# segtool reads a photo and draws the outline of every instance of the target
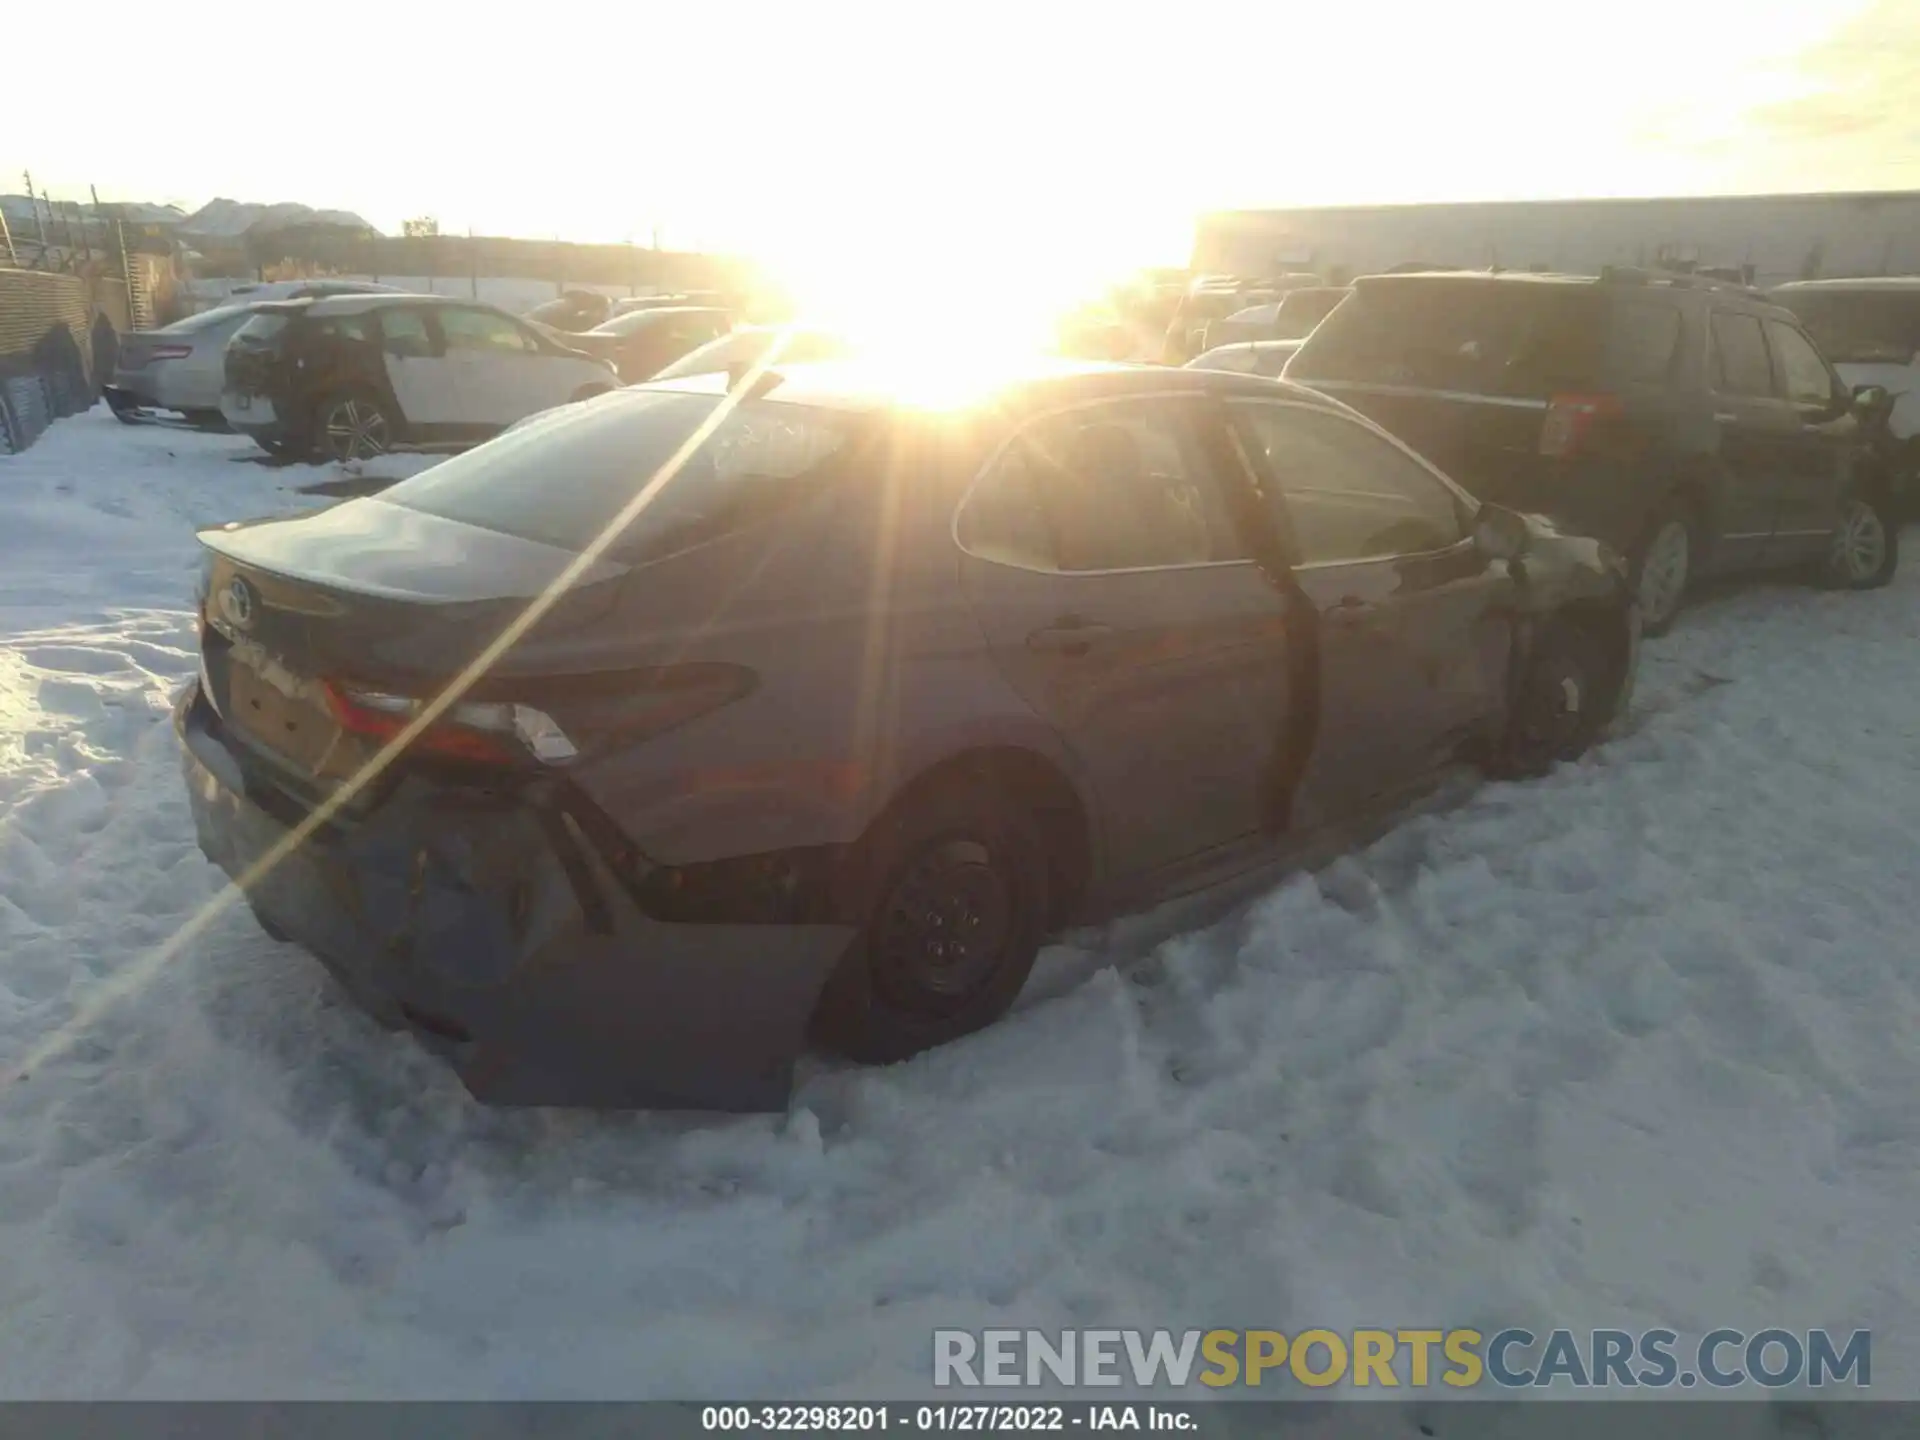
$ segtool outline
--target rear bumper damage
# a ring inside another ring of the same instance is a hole
[[[646,910],[645,862],[606,854],[568,808],[560,786],[483,789],[404,776],[368,817],[339,816],[248,887],[248,901],[263,921],[313,953],[381,1024],[407,1030],[448,1060],[476,1100],[495,1104],[750,1111],[784,1109],[817,997],[855,931],[841,923],[683,923],[660,920]],[[307,813],[249,749],[232,737],[195,684],[174,715],[198,840],[207,857],[238,881]]]

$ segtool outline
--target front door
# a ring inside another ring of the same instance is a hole
[[[1021,696],[1059,731],[1095,790],[1107,875],[1115,879],[1165,872],[1258,836],[1267,820],[1271,775],[1285,748],[1290,711],[1288,610],[1283,596],[1261,572],[1232,516],[1216,408],[1195,397],[1130,397],[1075,406],[1024,424],[982,474],[957,516],[965,588],[1002,671]]]
[[[1294,580],[1316,619],[1320,715],[1314,745],[1292,801],[1296,829],[1337,822],[1426,778],[1470,744],[1490,742],[1504,728],[1514,585],[1504,563],[1487,560],[1470,539],[1470,503],[1409,450],[1358,420],[1292,401],[1236,400],[1229,407],[1291,543]]]
[[[1851,480],[1863,440],[1850,392],[1809,339],[1796,326],[1770,319],[1765,324],[1780,392],[1796,419],[1795,429],[1783,442],[1769,563],[1790,564],[1825,554],[1838,518],[1841,496]]]
[[[451,381],[462,424],[480,429],[501,428],[527,416],[570,400],[571,392],[564,383],[573,373],[571,366],[544,353],[536,338],[507,315],[480,308],[447,305],[436,312],[446,343]]]
[[[1723,481],[1717,500],[1717,533],[1713,546],[1713,568],[1720,571],[1752,568],[1765,562],[1773,531],[1787,449],[1799,430],[1798,416],[1777,396],[1770,355],[1759,317],[1716,308],[1709,316],[1709,385],[1719,439]]]

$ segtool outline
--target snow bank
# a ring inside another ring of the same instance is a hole
[[[234,912],[0,1105],[0,1395],[123,1397],[918,1395],[926,1387],[934,1326],[1342,1326],[1378,1324],[1876,1329],[1875,1393],[1916,1397],[1913,1206],[1920,1171],[1913,833],[1920,796],[1920,566],[1886,593],[1849,597],[1765,584],[1710,598],[1648,652],[1634,730],[1587,763],[1411,820],[1365,853],[1220,914],[1135,921],[1049,952],[1020,1011],[986,1035],[880,1072],[816,1066],[788,1116],[736,1119],[483,1112],[434,1061],[361,1018],[313,963]],[[244,441],[117,426],[96,411],[0,466],[0,1063],[20,1056],[217,891],[218,875],[194,850],[163,711],[192,666],[192,525],[298,505],[317,472],[246,465]]]

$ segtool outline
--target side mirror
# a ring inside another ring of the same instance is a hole
[[[1873,413],[1888,404],[1890,398],[1889,392],[1884,386],[1870,384],[1855,387],[1852,392],[1853,407],[1857,411]]]
[[[1473,533],[1474,542],[1478,550],[1490,559],[1510,561],[1520,558],[1527,550],[1531,537],[1531,532],[1524,518],[1515,512],[1493,504],[1483,504],[1476,516]]]

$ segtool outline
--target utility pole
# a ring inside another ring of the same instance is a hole
[[[46,225],[40,211],[38,199],[31,180],[30,171],[23,171],[23,178],[37,228],[41,250],[41,263],[44,265],[49,244]]]
[[[18,260],[4,209],[0,207],[0,243],[4,243],[7,254],[9,265],[18,267]]]

